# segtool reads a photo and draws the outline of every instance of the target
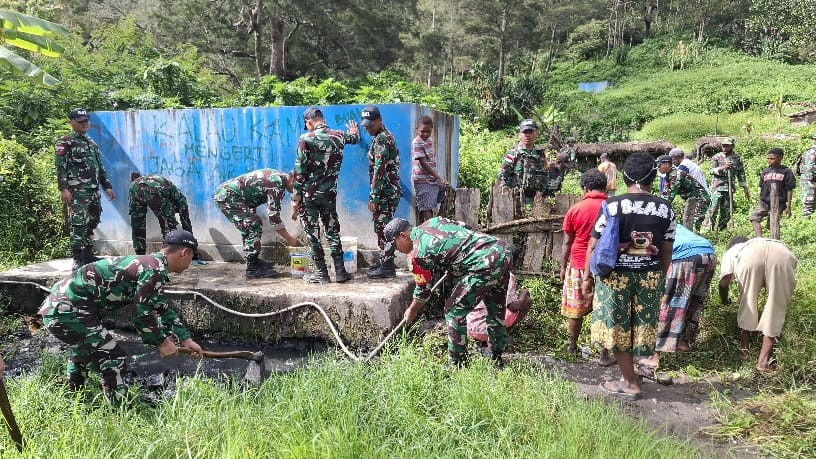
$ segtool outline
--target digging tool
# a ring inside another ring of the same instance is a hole
[[[733,198],[734,188],[732,182],[732,176],[730,168],[727,171],[728,182],[729,198],[729,220],[728,224],[729,228],[733,228],[733,222],[734,218],[733,213],[734,209],[733,208]],[[729,165],[731,164],[729,161]]]
[[[11,408],[3,378],[0,378],[0,409],[6,422],[9,433],[19,453],[23,451],[24,443],[22,435]]]
[[[247,381],[254,384],[261,384],[265,373],[265,360],[263,352],[259,351],[255,352],[249,351],[237,351],[217,352],[204,350],[202,353],[203,357],[212,358],[235,358],[249,360],[250,362],[247,368],[244,378]],[[178,347],[179,354],[191,355],[195,352],[188,348],[182,347]]]

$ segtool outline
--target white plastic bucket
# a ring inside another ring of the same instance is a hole
[[[302,278],[308,271],[307,267],[309,258],[308,247],[289,247],[290,262],[291,276],[297,278]]]

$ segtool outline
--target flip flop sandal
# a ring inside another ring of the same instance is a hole
[[[645,378],[658,383],[662,385],[673,385],[673,379],[669,376],[657,374],[654,367],[643,365],[636,364],[634,369],[636,374],[641,378]]]
[[[602,381],[599,385],[599,387],[604,393],[620,398],[631,401],[635,401],[641,398],[641,393],[629,393],[623,390],[618,381],[607,381],[613,383],[614,383],[615,390],[608,389],[605,385],[607,382]]]

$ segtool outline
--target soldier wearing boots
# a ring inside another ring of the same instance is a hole
[[[508,286],[513,257],[508,243],[489,235],[476,232],[466,227],[463,223],[436,216],[416,227],[412,227],[405,219],[395,218],[385,228],[386,241],[394,244],[397,250],[409,255],[416,284],[412,302],[404,315],[406,322],[411,323],[431,295],[431,280],[434,274],[439,276],[446,271],[457,280],[445,304],[445,317],[448,329],[449,364],[458,367],[467,364],[467,316],[482,300],[487,310],[486,324],[490,351],[495,363],[500,367],[507,334],[504,322],[505,312],[505,298]]]
[[[128,195],[129,207],[129,214],[131,218],[132,238],[135,254],[140,255],[146,254],[146,220],[148,207],[156,215],[163,238],[169,231],[176,229],[180,225],[175,216],[178,212],[181,222],[181,227],[185,230],[192,233],[192,227],[186,198],[172,181],[158,175],[148,175],[144,176],[134,171],[131,175],[131,184]]]
[[[98,260],[93,254],[93,233],[100,221],[102,209],[100,199],[99,186],[103,188],[111,202],[116,198],[102,164],[98,145],[86,135],[90,128],[90,120],[87,110],[78,108],[71,111],[68,117],[72,132],[61,137],[55,144],[55,162],[60,200],[67,206],[73,262],[73,270],[87,263]]]
[[[802,216],[809,218],[816,208],[816,134],[812,134],[811,138],[813,142],[809,149],[803,152],[797,164],[796,171],[800,175],[802,194]]]
[[[145,344],[156,346],[162,357],[177,356],[179,346],[192,350],[192,357],[201,357],[202,349],[191,337],[174,310],[170,308],[162,293],[163,287],[169,281],[168,272],[181,273],[189,267],[197,248],[197,241],[191,233],[183,230],[173,230],[166,235],[160,252],[149,255],[134,255],[102,260],[85,265],[53,285],[39,312],[45,326],[54,337],[69,345],[68,382],[71,390],[81,390],[87,382],[88,370],[99,371],[105,396],[114,406],[124,402],[129,389],[123,377],[127,374],[127,353],[102,324],[102,312],[112,312],[128,306],[135,308],[134,326]]]
[[[221,211],[241,232],[247,263],[246,276],[250,278],[263,278],[276,276],[273,263],[259,259],[261,247],[262,223],[256,211],[256,207],[268,202],[268,217],[273,229],[291,246],[299,246],[298,240],[288,233],[280,217],[281,203],[284,193],[288,189],[291,193],[293,180],[291,176],[271,169],[260,169],[242,175],[223,183],[217,187],[213,198]]]
[[[391,278],[396,276],[394,260],[395,249],[391,243],[385,240],[384,233],[385,226],[393,217],[402,195],[399,176],[400,156],[394,137],[384,124],[379,110],[376,106],[370,105],[363,108],[361,116],[363,126],[372,138],[368,154],[369,166],[370,191],[368,207],[371,212],[380,251],[380,265],[369,270],[367,274],[369,278]]]
[[[711,159],[710,172],[712,176],[712,182],[709,190],[711,205],[707,212],[707,217],[713,230],[716,221],[716,230],[722,230],[726,228],[728,221],[733,217],[731,215],[735,189],[737,184],[744,189],[746,200],[750,201],[750,192],[747,185],[744,166],[741,157],[734,152],[734,139],[730,138],[721,141],[722,151],[714,155]]]
[[[359,143],[359,131],[356,123],[352,120],[347,124],[348,132],[330,129],[326,124],[321,110],[310,106],[304,113],[304,127],[308,132],[300,136],[295,164],[292,197],[293,213],[298,215],[304,231],[308,237],[311,254],[315,264],[316,272],[304,275],[304,281],[311,283],[326,283],[330,282],[324,251],[320,241],[320,224],[322,223],[331,253],[337,282],[344,282],[350,279],[343,261],[343,251],[340,238],[340,226],[336,208],[337,184],[343,157],[343,149],[345,145]]]

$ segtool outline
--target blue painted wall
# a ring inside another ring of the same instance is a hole
[[[96,237],[104,253],[132,253],[131,236],[127,200],[130,171],[162,175],[173,181],[188,198],[194,230],[205,252],[216,259],[240,259],[241,236],[212,202],[212,194],[219,184],[242,173],[265,167],[286,171],[293,168],[299,135],[304,134],[302,114],[306,107],[253,107],[247,108],[123,111],[92,113],[90,135],[100,146],[104,164],[118,197],[112,203],[103,198],[103,213]],[[458,172],[459,118],[413,104],[381,104],[380,108],[384,123],[397,140],[401,160],[400,175],[404,195],[396,216],[413,219],[410,149],[415,121],[422,113],[432,115],[436,121],[436,137],[439,160],[439,173],[455,186]],[[367,206],[369,189],[367,152],[371,138],[361,126],[361,144],[347,146],[340,175],[338,202],[342,235],[359,237],[362,246],[376,247],[376,239]],[[347,121],[353,119],[359,123],[362,105],[320,106],[330,127],[345,130]],[[288,193],[284,201],[283,217],[288,230],[293,234],[300,231],[298,223],[289,219],[291,211]],[[267,245],[279,240],[266,221],[266,211],[263,207],[259,212],[264,220],[263,244]],[[157,244],[161,239],[154,217],[148,217],[148,241]]]

